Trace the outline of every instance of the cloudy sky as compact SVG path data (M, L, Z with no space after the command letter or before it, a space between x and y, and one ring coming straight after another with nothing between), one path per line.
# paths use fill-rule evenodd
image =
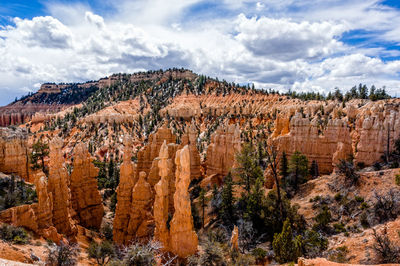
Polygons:
M98 79L113 73L176 67L188 68L199 73L239 83L254 83L258 87L286 90L326 92L336 87L346 90L359 83L374 84L378 87L385 86L392 95L400 97L400 0L273 0L260 1L244 0L119 0L54 1L38 0L0 0L0 105L4 105L30 91L36 91L42 82L77 82Z

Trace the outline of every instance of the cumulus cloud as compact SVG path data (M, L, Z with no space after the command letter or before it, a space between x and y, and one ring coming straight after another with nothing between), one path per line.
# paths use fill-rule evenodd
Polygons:
M0 100L0 105L27 91L37 89L37 84L45 82L77 82L97 79L114 73L175 67L186 67L203 74L240 83L253 82L258 86L284 90L289 88L304 91L311 90L325 92L336 87L347 89L360 82L378 86L387 85L388 90L394 93L400 89L400 60L385 61L378 57L383 54L396 56L398 51L388 50L384 47L367 48L343 43L342 37L347 31L362 28L373 32L375 37L387 41L398 41L397 28L388 23L388 18L396 22L400 11L383 7L378 0L332 1L320 0L310 1L276 0L258 1L246 0L215 2L214 13L221 16L202 18L201 13L191 17L193 6L206 5L214 2L199 0L181 1L141 0L133 2L123 0L110 3L114 12L101 15L91 10L90 6L79 4L48 4L49 15L30 19L14 18L14 25L0 28L0 92L8 95ZM371 24L364 15L374 15ZM328 10L327 4L333 6Z
M240 14L237 21L236 31L240 33L235 37L246 46L251 51L256 55L261 56L268 56L268 57L286 61L291 60L295 60L300 58L307 59L317 59L331 54L338 51L342 50L342 44L336 40L346 29L344 25L327 22L315 23L310 23L306 21L299 23L292 22L286 19L272 19L265 17L258 18L254 17L248 19L244 14Z
M46 16L44 17L34 17L32 20L16 18L14 19L15 27L9 26L3 35L3 37L8 38L21 44L24 44L30 46L37 46L45 48L57 48L61 49L70 48L72 44L72 35L69 29L58 20L50 16Z

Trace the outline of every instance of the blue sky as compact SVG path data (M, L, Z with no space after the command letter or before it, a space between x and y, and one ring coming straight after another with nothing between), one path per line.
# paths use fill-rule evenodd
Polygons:
M282 90L313 91L326 92L336 87L346 90L359 83L381 87L385 86L392 95L400 95L400 5L400 1L364 0L267 0L263 1L243 0L138 0L132 1L124 0L50 1L44 0L20 1L0 0L0 105L5 105L15 98L38 89L42 82L77 82L96 79L118 72L126 72L173 67L186 67L203 74L240 83L255 83L256 87L269 87Z

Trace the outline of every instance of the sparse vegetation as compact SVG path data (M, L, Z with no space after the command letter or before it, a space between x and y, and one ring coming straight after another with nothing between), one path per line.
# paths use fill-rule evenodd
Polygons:
M373 233L374 235L374 240L373 249L375 252L378 258L380 263L400 263L400 247L396 245L390 240L388 234L387 229L385 226L381 233L379 233L374 229Z
M46 173L48 172L46 166L44 162L44 160L49 154L49 148L48 144L44 143L39 139L37 142L32 145L32 151L30 154L30 162L32 165L32 169L36 170L41 168L43 172Z
M96 242L92 242L89 247L87 251L90 258L94 258L99 265L106 265L109 261L114 255L115 253L114 248L112 243L106 240L107 241L102 241L100 244Z
M350 186L356 185L357 184L360 177L351 161L341 160L338 166L339 173L345 176L346 183Z
M284 223L283 228L281 233L275 234L274 239L272 244L275 254L275 259L280 263L292 262L296 262L298 257L300 257L302 253L302 242L300 236L294 236L290 225L290 221L287 219Z
M13 207L25 204L29 204L37 202L37 196L36 191L32 185L26 183L20 178L14 175L9 176L11 177L0 178L0 211Z
M21 227L14 227L16 226L6 224L2 224L0 227L0 239L5 240L3 241L10 242L16 244L26 244L30 241L30 237L26 231Z
M58 245L52 244L48 249L47 254L46 265L53 266L68 266L77 265L77 260L78 250L77 246L73 245L69 245L62 242Z

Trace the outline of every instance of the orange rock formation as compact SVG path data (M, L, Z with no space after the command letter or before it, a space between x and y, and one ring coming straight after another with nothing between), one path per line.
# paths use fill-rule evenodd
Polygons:
M151 228L153 223L152 212L152 198L153 198L151 186L147 181L145 172L139 173L139 178L132 191L132 203L130 209L129 222L124 236L121 242L126 245L135 240L149 240L145 238L148 238L151 234Z
M155 190L156 194L154 204L153 212L155 223L155 230L154 234L155 240L159 241L163 246L163 250L169 250L169 244L170 240L169 235L169 231L167 227L168 214L169 206L169 189L170 177L172 170L172 163L170 158L169 160L168 147L165 140L160 150L158 165L159 173L161 177L160 181L155 185Z
M289 128L289 133L281 136L275 131L273 135L277 136L274 141L281 152L285 151L289 157L290 155L296 151L300 151L301 153L305 154L310 162L316 159L321 173L329 173L332 171L334 163L337 163L341 159L346 159L352 152L352 143L349 129L345 121L339 119L329 120L328 124L323 132L319 131L319 126L317 118L315 118L311 121L307 118L303 118L300 112L291 118ZM283 120L287 122L289 120Z
M47 187L46 176L41 172L36 174L35 184L38 198L38 203L22 205L10 208L1 212L0 215L0 221L6 223L16 226L24 227L44 237L57 243L62 239L62 236L58 234L56 229L53 225L52 219L53 215L52 210L52 198L47 191Z
M160 149L165 139L167 143L176 143L176 137L169 128L164 125L158 129L156 133L150 134L149 139L149 144L142 149L138 154L137 173L139 173L143 171L147 174L149 174L153 161L159 154Z
M0 128L0 171L9 174L17 174L22 178L27 181L33 182L35 180L30 180L29 175L28 147L27 142L27 133L19 129L14 130L6 128Z
M191 179L197 179L201 177L200 164L200 156L197 147L196 148L197 140L196 142L197 136L197 130L194 124L193 123L188 127L187 126L186 131L185 133L182 137L182 147L186 145L188 145L189 151L190 151L190 155L191 169L190 168Z
M238 233L238 228L235 224L233 231L232 230L231 243L231 249L234 250L238 250L239 248L238 243L239 231Z
M193 229L193 220L191 210L190 199L188 189L190 181L190 152L188 146L186 146L182 149L177 151L175 158L176 170L176 183L175 181L176 190L174 196L174 205L175 211L170 224L170 234L171 240L170 245L172 252L180 257L184 258L193 254L196 253L198 244L198 239L197 235Z
M134 163L131 161L132 153L132 140L130 136L126 136L124 139L124 147L123 162L120 167L120 182L117 189L117 202L114 221L113 224L113 237L115 242L119 243L123 242L124 235L129 222L130 210L132 199L132 192L133 188L136 183L135 173L136 174Z
M97 188L97 177L99 169L93 165L90 153L88 151L87 147L83 142L76 145L74 152L73 169L70 177L71 205L75 212L73 218L79 222L79 224L87 228L100 228L104 211L101 196Z
M235 156L240 150L241 141L240 140L240 128L236 125L228 125L225 127L219 127L216 131L211 137L211 142L207 150L207 158L206 162L207 172L207 176L215 174L221 177L221 178L227 175L234 165L235 161Z
M53 204L53 224L56 228L58 232L62 233L74 239L77 233L77 229L75 223L71 217L72 208L71 207L71 194L68 185L68 172L64 164L64 159L62 151L63 141L57 137L50 142L50 154L48 186L48 191L51 195Z

